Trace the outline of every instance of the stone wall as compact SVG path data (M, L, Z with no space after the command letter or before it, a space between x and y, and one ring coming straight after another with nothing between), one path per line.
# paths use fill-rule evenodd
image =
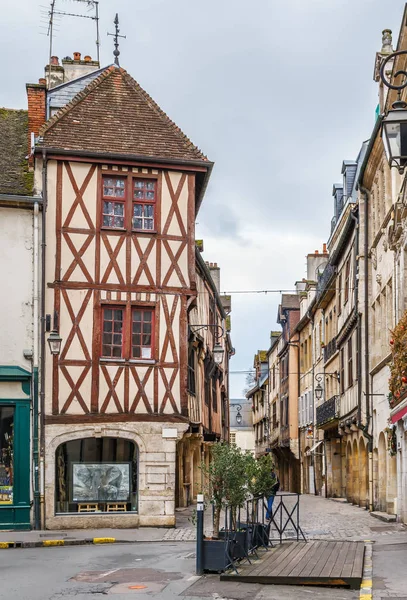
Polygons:
M188 427L187 424L137 422L96 425L50 425L46 427L46 455L45 488L46 529L95 528L120 528L144 526L155 526L170 527L175 525L175 498L176 444ZM125 513L120 515L107 513L79 514L75 513L55 515L55 454L59 445L65 442L84 437L113 437L127 439L137 444L139 452L139 469L138 476L139 498L138 511L133 514Z

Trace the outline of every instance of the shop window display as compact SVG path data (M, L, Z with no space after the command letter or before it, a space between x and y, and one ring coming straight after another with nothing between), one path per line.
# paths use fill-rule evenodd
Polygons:
M14 424L14 407L0 407L0 505L7 504L13 504L13 500L14 452L13 440L14 440L13 432Z
M137 446L133 443L127 440L119 438L86 438L67 442L59 446L56 453L56 513L89 512L113 512L117 510L122 512L137 511L137 503L138 499L137 470L138 459Z

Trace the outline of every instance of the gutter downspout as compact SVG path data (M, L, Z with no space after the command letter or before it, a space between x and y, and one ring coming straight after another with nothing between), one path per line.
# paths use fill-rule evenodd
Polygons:
M369 491L369 511L373 511L373 430L370 435L369 430L371 416L370 401L369 360L369 314L368 291L369 291L368 280L368 204L370 197L370 192L360 184L359 189L364 195L364 225L365 229L364 234L364 311L365 325L364 338L365 352L364 356L365 360L365 388L366 410L366 423L363 427L359 424L364 436L367 438L368 454Z
M362 347L359 345L360 337L360 330L361 316L358 310L359 290L359 263L358 265L359 257L359 214L357 217L353 211L349 214L355 223L355 241L354 246L355 250L354 257L354 313L357 320L357 340L358 348ZM361 381L361 357L360 352L358 352L357 371L358 388L357 393L358 402L357 415L357 421L359 425L361 422L361 398L362 394Z
M46 257L45 253L46 247L46 220L47 198L47 161L46 150L42 149L42 195L43 199L42 220L41 260L41 307L40 318L41 328L40 351L40 452L40 490L41 522L42 526L45 530L45 525L46 515L44 494L45 486L45 390L45 349L46 344L45 335L45 301L46 275L45 271L46 261Z
M38 377L39 355L39 205L36 201L34 205L33 222L33 422L32 426L33 432L33 485L34 507L34 529L38 531L41 527L40 502L39 477L39 450L38 445L39 441L38 414Z

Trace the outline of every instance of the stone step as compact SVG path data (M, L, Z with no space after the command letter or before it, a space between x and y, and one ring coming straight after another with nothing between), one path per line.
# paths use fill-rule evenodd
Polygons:
M371 516L384 522L396 522L396 515L392 514L390 514L378 511L374 511L370 513Z

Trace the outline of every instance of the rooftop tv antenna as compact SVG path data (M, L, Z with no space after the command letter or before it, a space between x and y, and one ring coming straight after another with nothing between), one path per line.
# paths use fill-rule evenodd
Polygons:
M78 3L87 6L88 12L92 10L92 14L74 13L56 9L56 0L50 0L50 6L47 12L48 22L48 26L47 35L50 37L49 50L48 87L50 87L51 65L51 58L53 50L53 43L55 23L55 18L66 17L71 17L89 19L94 20L96 27L96 43L97 61L100 62L100 48L99 25L99 1L95 0L69 0L69 1Z

